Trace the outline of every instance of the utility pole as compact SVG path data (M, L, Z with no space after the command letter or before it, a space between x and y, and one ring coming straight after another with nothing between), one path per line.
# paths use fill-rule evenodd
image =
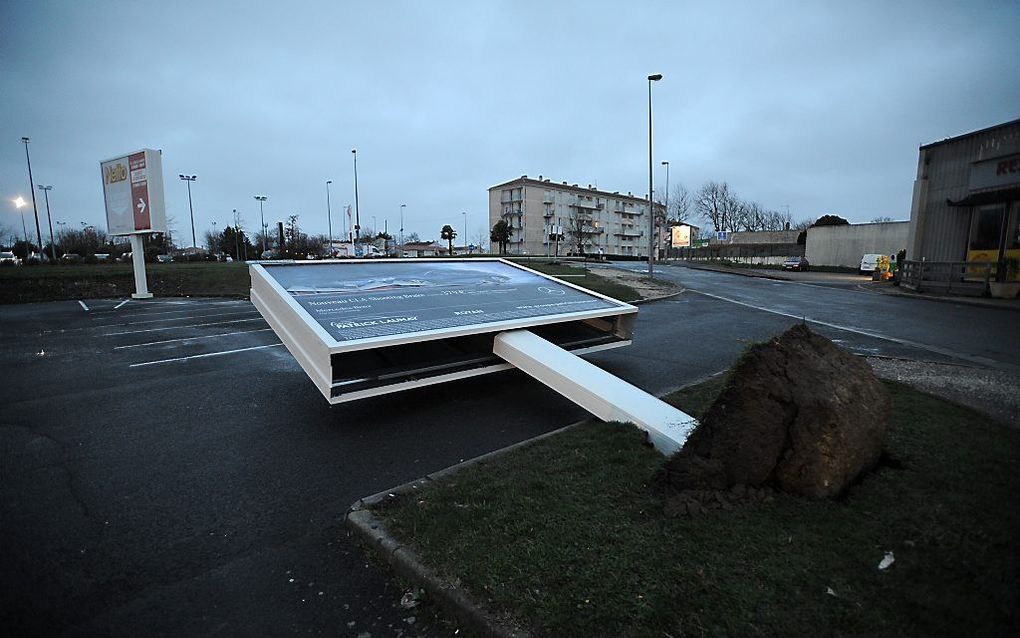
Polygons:
M328 255L332 259L333 243L333 238L331 222L330 192L329 187L333 180L327 180L326 183L327 207L328 229L329 242Z
M662 74L648 75L648 147L649 187L648 192L649 232L648 277L653 275L654 252L655 244L654 230L655 226L654 218L653 181L652 109L652 82L662 80Z
M193 208L191 190L191 183L197 179L197 175L189 175L179 174L180 179L187 182L189 201L189 209L190 213L193 238L193 247L197 248L197 241L195 231Z
M357 157L357 150L352 148L354 171L355 203L355 214L354 237L355 251L357 254L357 246L359 241L360 221L360 214L358 188Z

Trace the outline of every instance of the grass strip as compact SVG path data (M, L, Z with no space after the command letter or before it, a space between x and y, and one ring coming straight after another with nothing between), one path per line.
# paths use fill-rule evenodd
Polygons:
M663 458L640 443L643 435L630 425L589 423L428 486L420 492L385 503L374 511L400 540L416 547L426 563L447 578L458 580L496 613L507 614L539 635L563 636L798 635L1019 635L1020 557L1016 533L1020 526L1020 433L997 425L976 412L890 382L895 418L887 440L887 453L902 465L873 472L840 502L814 502L779 494L773 502L714 511L700 518L667 518L648 481ZM683 409L700 415L719 391L724 379L718 378L667 398ZM884 571L877 566L887 551L894 551L895 563Z
M126 297L135 291L132 266L128 264L77 264L71 265L10 267L0 268L0 303L19 303L98 298ZM247 298L250 291L250 278L246 262L202 262L194 263L146 264L148 289L156 296L222 296ZM580 277L563 277L565 281L623 301L635 301L641 297L634 289L590 273ZM536 262L529 265L540 272L555 276L584 274L582 270L563 266L555 266Z

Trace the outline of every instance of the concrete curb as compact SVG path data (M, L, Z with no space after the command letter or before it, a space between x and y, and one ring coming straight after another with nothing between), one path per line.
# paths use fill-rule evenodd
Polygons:
M1020 311L1020 301L1012 302L1008 300L1002 300L996 301L983 298L955 297L940 295L927 295L923 293L906 292L897 288L896 290L885 290L879 289L867 291L884 295L946 303L952 303L977 307L1011 311Z
M674 292L656 296L641 299L630 302L633 305L640 305L663 300L678 296L686 292L686 288L681 288Z
M663 263L676 266L721 273L724 274L730 274L747 277L768 279L782 281L797 281L777 274L763 272L756 272L744 269L729 268L696 264L688 262L670 262L668 261Z
M443 578L424 564L414 550L391 536L383 524L368 508L385 500L416 491L429 483L457 473L467 468L491 461L507 453L536 443L587 422L587 419L462 462L393 488L362 498L352 504L345 516L345 523L349 530L361 537L397 573L424 589L436 604L474 634L494 638L530 638L531 634L523 630L508 627L476 601L460 586Z

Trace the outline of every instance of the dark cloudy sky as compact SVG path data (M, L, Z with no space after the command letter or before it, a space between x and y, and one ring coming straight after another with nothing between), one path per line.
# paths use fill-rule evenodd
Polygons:
M268 194L267 222L296 212L305 231L326 232L325 180L332 179L334 229L342 227L340 208L354 199L350 148L358 147L362 226L398 227L399 204L406 203L405 229L433 239L446 222L461 230L465 210L471 239L487 226L487 187L524 174L644 194L647 189L646 75L664 74L654 88L656 182L664 180L660 160L671 161L671 180L696 188L707 179L726 180L742 196L802 219L832 212L860 222L879 216L907 219L919 144L1020 117L1020 2L594 2L62 2L1 0L0 13L0 226L21 229L11 198L30 195L21 136L30 136L35 183L51 184L54 219L105 225L98 162L143 147L163 149L167 209L179 236L189 231L187 192L177 173L194 173L195 222L200 236L216 220L222 229L236 207L252 229L259 225L255 194Z

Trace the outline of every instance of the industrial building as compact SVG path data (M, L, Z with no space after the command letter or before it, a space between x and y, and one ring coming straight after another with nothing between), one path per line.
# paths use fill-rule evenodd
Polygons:
M565 182L555 183L540 176L536 179L524 176L489 188L489 228L503 219L509 224L513 233L508 248L510 254L553 255L579 252L579 242L585 254L603 254L607 256L647 257L649 248L648 200L629 193L601 191L590 184L586 187ZM657 202L655 206L660 217L665 218L665 207Z
M859 268L863 255L870 254L896 255L907 247L909 228L909 223L904 221L891 221L849 225L813 226L807 230L805 256L811 265Z
M1009 257L1020 257L1020 118L1009 122L921 146L913 195L907 249L907 259L928 262L1001 262Z

